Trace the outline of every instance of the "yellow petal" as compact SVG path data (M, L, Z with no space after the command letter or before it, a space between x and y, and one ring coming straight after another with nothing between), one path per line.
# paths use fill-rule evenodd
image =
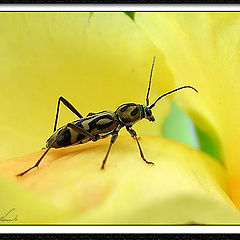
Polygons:
M225 162L227 166L229 176L231 197L234 201L236 205L240 206L240 179L239 175L240 169L240 152L239 143L240 129L239 125L240 113L239 103L240 87L239 83L240 71L240 59L239 50L240 36L239 32L240 26L240 13L136 13L136 22L153 42L166 56L167 62L173 73L176 81L176 86L187 84L194 86L199 90L198 97L183 93L177 95L178 103L187 111L198 126L218 143L222 153L222 158Z
M240 222L239 212L228 197L227 192L225 171L218 163L208 156L185 145L169 140L153 137L143 137L140 142L147 160L154 162L154 166L148 165L142 160L139 154L136 143L131 137L123 136L115 141L104 171L99 170L109 143L109 139L87 144L52 150L46 156L40 165L39 169L35 169L20 178L15 177L18 173L33 165L43 151L34 153L24 157L0 162L0 172L4 174L41 198L46 199L52 204L68 211L68 216L54 221L46 220L46 223L81 224L189 224L193 223L206 224L227 224Z
M57 206L47 200L49 199L40 196L26 189L18 184L13 180L6 179L6 177L0 176L0 187L1 191L0 206L1 206L0 213L0 224L44 224L47 222L55 222L67 216L68 212L61 206Z
M84 116L89 112L96 112L104 110L114 110L121 104L125 102L135 102L144 103L153 56L157 55L157 62L154 75L151 99L157 96L168 89L172 88L173 82L171 74L166 67L164 58L153 44L146 39L130 18L123 13L57 13L51 12L39 13L6 13L0 12L0 42L1 62L0 83L1 99L0 103L1 115L0 123L1 141L0 159L8 158L21 155L39 149L45 145L45 141L52 132L57 100L61 95L68 99L79 111ZM143 123L137 127L144 133L159 135L161 122L168 109L168 105L164 103L158 109L158 123L147 129L148 122ZM77 118L65 107L61 107L59 125L60 126Z

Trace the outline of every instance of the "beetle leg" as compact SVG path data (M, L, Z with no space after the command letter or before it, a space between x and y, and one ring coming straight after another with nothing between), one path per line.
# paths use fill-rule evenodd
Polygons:
M53 133L54 132L55 132L57 127L57 123L59 114L60 102L61 102L70 110L80 118L84 118L83 117L78 111L69 101L64 98L65 97L60 96L58 100L57 109L55 120Z
M104 111L97 112L97 113L90 112L86 115L88 116L86 117L91 116L101 113L106 112L105 109Z
M78 133L82 134L91 138L92 141L96 141L99 140L100 136L99 138L99 135L94 135L88 132L82 128L72 123L68 123L68 125L67 123L68 127L72 129Z
M154 163L152 162L147 161L144 156L142 149L139 142L139 139L136 132L132 128L128 127L126 127L127 130L136 141L138 145L139 150L141 158L148 164L154 165Z
M62 135L66 132L67 128L70 128L77 132L85 135L90 137L93 141L97 141L98 139L98 137L93 135L92 134L87 132L83 129L71 123L68 123L63 129L61 132L52 143L48 146L46 150L40 158L36 163L34 166L19 174L16 176L22 176L28 172L32 169L38 167L38 166L44 157L47 153L58 140Z
M92 112L88 113L86 117L95 115L97 113L93 113Z
M118 136L118 132L114 132L112 135L110 142L110 144L108 150L102 163L101 169L103 170L107 159L111 149L112 145L116 140Z

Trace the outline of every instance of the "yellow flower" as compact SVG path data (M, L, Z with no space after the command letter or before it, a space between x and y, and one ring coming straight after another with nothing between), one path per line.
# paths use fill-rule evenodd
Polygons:
M236 206L240 207L240 193L239 189L240 179L239 174L240 168L239 157L240 155L238 146L240 133L239 123L240 115L240 109L238 105L238 101L240 92L239 79L240 74L239 65L240 61L239 56L239 48L240 36L239 32L240 22L240 13L181 13L143 14L139 13L136 17L136 22L152 41L166 56L167 61L176 81L176 85L187 84L193 85L198 89L200 94L197 98L190 95L177 95L178 102L188 113L198 126L218 143L222 160L224 163L228 178L229 197L232 199Z
M163 43L159 40L158 31L160 14L136 13L136 23L154 40L153 45L129 17L121 13L0 13L0 47L2 68L0 72L1 92L1 108L4 115L1 119L1 159L16 158L0 162L0 185L1 189L0 208L0 224L50 224L143 224L240 223L240 213L229 197L229 191L225 168L206 154L180 143L161 138L161 125L169 109L168 97L164 99L152 110L157 120L153 125L145 120L133 127L142 138L140 142L147 160L155 162L155 166L149 166L141 159L135 141L129 136L120 136L113 147L104 171L100 171L100 166L109 144L109 139L50 151L38 168L17 179L17 174L35 163L43 151L35 152L24 157L17 157L42 147L52 130L57 98L62 95L75 105L84 116L88 113L109 109L115 110L119 105L125 102L144 103L152 57L157 55L157 63L155 68L151 93L151 102L161 94L172 89L176 86L191 84L199 90L198 95L189 91L181 94L182 98L177 98L199 124L207 122L209 131L220 139L221 130L220 125L214 125L217 119L210 103L209 90L205 92L204 83L191 81L186 72L195 73L183 62L180 69L179 58L175 60ZM175 27L174 15L164 22L176 30L164 40L172 45L177 37L174 33L183 33L183 39L187 38L192 49L197 29L193 33ZM61 107L59 126L75 119L72 113ZM172 50L178 57L179 52L189 48L185 45ZM191 64L191 52L187 52L188 59ZM214 55L209 55L209 61L213 61ZM205 106L202 98L208 96ZM201 42L208 38L207 31ZM217 94L212 101L217 104ZM229 26L236 22L230 19ZM204 63L201 68L205 74ZM210 25L209 32L214 32ZM194 110L199 103L198 111ZM195 22L194 14L191 19ZM222 24L222 28L229 27ZM166 60L171 70L166 65Z

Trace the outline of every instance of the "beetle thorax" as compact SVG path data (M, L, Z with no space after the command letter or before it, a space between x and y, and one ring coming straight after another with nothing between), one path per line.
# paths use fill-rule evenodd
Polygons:
M121 124L125 126L130 126L137 122L138 121L142 119L141 108L142 106L139 104L131 103L127 103L118 107L116 111L115 111L118 117Z

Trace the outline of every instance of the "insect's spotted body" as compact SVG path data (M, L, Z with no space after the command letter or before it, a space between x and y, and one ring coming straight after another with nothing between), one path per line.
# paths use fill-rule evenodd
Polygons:
M130 103L120 105L115 112L111 111L102 111L98 113L88 113L87 117L71 122L75 125L83 129L97 138L95 139L91 139L90 137L76 131L69 127L68 126L64 134L63 133L55 143L55 141L62 132L66 126L66 125L60 128L54 132L46 142L46 149L50 146L53 148L59 148L77 144L83 144L89 141L93 140L94 141L100 139L105 138L112 134L115 129L119 130L123 127L129 126L130 127L138 121L146 117L150 121L155 121L155 120L150 109L148 111L146 106L140 104Z
M138 145L141 157L147 164L153 164L152 162L148 162L145 158L138 139L137 134L132 128L133 125L144 118L150 121L155 121L151 110L159 100L167 95L184 88L191 88L197 92L197 90L190 86L183 86L166 93L157 98L150 106L149 103L149 95L153 70L155 61L155 56L151 67L150 77L146 100L146 105L133 103L128 103L120 105L115 111L103 111L96 113L90 113L85 117L82 116L73 105L68 102L65 98L61 97L58 100L57 110L54 127L54 133L49 138L46 143L46 150L34 166L17 175L22 176L32 169L38 167L38 166L44 157L51 148L59 148L77 144L83 144L90 141L94 141L111 136L110 144L102 164L101 169L104 169L105 164L112 146L118 136L120 129L124 127L136 141ZM59 112L59 108L61 102L70 109L73 113L77 115L79 119L68 124L56 130Z
M118 119L114 111L103 111L98 113L91 113L85 118L81 118L71 123L83 129L89 133L95 136L97 140L104 138L108 136L116 129L119 124ZM66 126L66 125L54 132L52 136L47 140L46 145L47 148L52 145L53 148L58 148L65 147L70 145L79 144L83 144L91 140L95 140L81 133L76 132L76 131L69 127L67 127L65 133L61 135L57 141L53 144L52 144L62 132Z

